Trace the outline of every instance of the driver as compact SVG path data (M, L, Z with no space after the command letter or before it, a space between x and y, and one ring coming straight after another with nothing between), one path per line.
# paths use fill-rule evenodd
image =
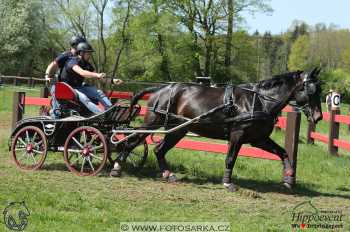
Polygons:
M48 66L45 73L45 79L47 82L51 82L50 92L52 99L52 113L50 113L53 118L57 118L59 117L57 109L59 109L59 104L56 99L55 96L55 84L50 81L53 80L54 75L58 69L60 70L58 76L58 81L61 81L60 78L63 69L67 61L72 57L76 55L76 49L78 44L82 42L86 42L86 39L80 36L73 36L70 41L70 50L62 53L53 60Z
M94 68L89 62L91 55L94 51L90 44L86 42L78 43L77 50L77 56L71 57L64 67L62 72L61 79L72 87L76 92L78 96L80 102L84 104L92 113L97 114L103 112L99 107L90 100L95 100L101 103L105 109L111 108L112 104L102 91L97 89L96 87L87 85L84 81L85 78L94 78L99 80L103 79L107 75L104 73L98 73L94 72ZM121 83L121 80L117 80L117 82Z

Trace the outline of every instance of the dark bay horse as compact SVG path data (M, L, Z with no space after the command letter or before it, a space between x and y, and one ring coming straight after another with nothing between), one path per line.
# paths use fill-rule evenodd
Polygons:
M144 94L153 93L148 102L148 110L144 118L144 123L141 127L148 129L156 129L163 126L168 129L183 123L181 116L190 119L206 113L216 107L225 104L224 108L220 108L200 121L165 135L164 139L155 147L155 152L163 177L171 181L176 180L175 175L170 172L164 155L172 148L190 131L204 137L228 140L229 144L229 149L226 157L223 184L229 191L235 191L236 188L231 179L233 168L239 151L242 145L247 143L264 150L276 154L281 158L283 166L283 182L286 187L292 188L295 182L293 170L286 151L269 137L273 130L278 115L285 106L293 101L295 106L302 109L309 121L316 123L322 119L322 113L320 99L321 88L318 79L319 69L316 68L309 73L300 71L288 73L276 76L271 79L265 80L255 83L233 86L229 88L216 88L193 84L172 84L158 88L149 88L135 95L131 103L132 107ZM128 141L130 150L145 139L149 134L139 134L134 141Z

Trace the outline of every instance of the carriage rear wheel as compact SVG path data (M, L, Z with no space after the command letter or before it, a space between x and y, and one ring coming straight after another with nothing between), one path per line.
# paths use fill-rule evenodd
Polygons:
M45 161L47 154L47 140L45 135L43 131L37 127L33 126L26 126L19 130L15 135L12 141L11 146L11 154L14 161L17 167L24 170L37 170L41 168Z
M103 134L97 129L93 127L84 126L77 128L70 133L65 143L64 148L64 160L67 167L70 171L77 175L82 176L92 176L98 174L103 168L105 164L107 159L108 149L106 140Z
M131 166L134 171L138 171L142 169L142 168L146 162L148 155L148 145L146 141L146 140L137 146L136 146L129 154L126 148L127 144L128 141L125 141L117 145L115 145L116 147L113 152L108 153L108 158L109 162L113 165L118 160L124 160L125 158L121 156L126 156L126 161L127 163L131 165ZM124 134L116 134L113 139L114 143L122 139L127 135Z

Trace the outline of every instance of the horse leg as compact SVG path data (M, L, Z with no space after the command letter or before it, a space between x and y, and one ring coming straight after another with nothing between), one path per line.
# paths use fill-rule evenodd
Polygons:
M256 143L252 144L251 145L262 149L271 153L277 154L280 158L282 162L283 168L283 180L284 184L287 188L291 190L293 187L295 183L294 171L293 169L287 153L284 148L283 148L272 140L273 139L269 138L267 140L260 143Z
M165 154L172 148L186 135L187 131L186 129L182 129L174 132L170 134L166 134L163 140L155 147L154 151L156 155L159 167L162 173L162 177L166 179L170 182L172 182L176 181L176 176L172 173L170 171L167 163L165 158Z
M233 183L231 177L232 179L232 173L238 154L239 151L242 145L241 138L243 134L243 131L232 131L230 137L229 144L229 148L228 152L226 156L225 165L225 169L223 179L223 185L231 192L233 192L237 190L236 186Z
M110 176L113 177L117 177L121 176L122 170L122 165L126 160L129 154L133 149L144 141L149 134L140 134L132 137L129 139L133 141L129 144L129 140L128 143L126 145L125 149L121 154L115 161L112 169L110 173Z
M110 173L111 178L112 177L118 177L121 175L122 171L122 164L127 158L129 154L133 149L144 141L149 134L137 134L129 139L126 145L125 150L118 160L115 161L112 169ZM158 129L162 123L158 123L160 119L158 115L152 112L148 111L145 116L145 121L141 126L140 128L147 128Z

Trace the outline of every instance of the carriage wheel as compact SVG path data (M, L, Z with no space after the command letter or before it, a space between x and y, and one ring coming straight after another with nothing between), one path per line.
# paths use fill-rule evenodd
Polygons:
M84 126L77 128L70 133L65 143L64 148L64 160L68 169L77 175L82 176L90 176L98 174L103 168L105 164L107 159L108 149L106 140L104 136L98 129L91 127Z
M26 126L19 130L15 135L12 141L11 148L11 154L14 161L17 167L24 170L36 170L40 169L45 161L47 154L47 140L45 135L43 131L37 127L33 126Z
M109 161L113 166L117 159L121 159L121 156L126 155L127 155L127 160L126 160L132 167L135 171L139 171L144 165L147 159L148 155L148 145L146 141L145 139L145 141L137 146L128 154L126 154L126 149L127 141L121 143L117 145L116 146L116 153L115 157L111 152L108 156ZM123 134L116 134L113 139L116 142L121 139L125 137L125 135Z

